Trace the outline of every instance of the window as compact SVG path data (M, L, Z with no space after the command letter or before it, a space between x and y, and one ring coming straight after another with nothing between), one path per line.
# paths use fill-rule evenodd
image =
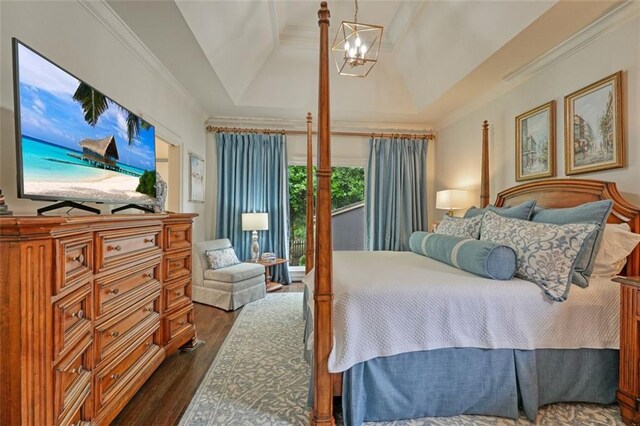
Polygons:
M332 167L332 222L334 230L333 235L334 250L364 250L364 167ZM290 218L290 252L289 257L291 266L297 266L306 264L305 254L306 246L306 166L293 166L288 167L289 174ZM315 185L315 167L314 169L314 187Z

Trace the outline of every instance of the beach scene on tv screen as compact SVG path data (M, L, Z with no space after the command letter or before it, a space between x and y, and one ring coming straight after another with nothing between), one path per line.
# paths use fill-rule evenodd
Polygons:
M23 192L25 197L46 197L59 200L69 199L146 204L152 203L155 196L155 139L154 128L142 119L25 47L18 45L21 140L23 172Z

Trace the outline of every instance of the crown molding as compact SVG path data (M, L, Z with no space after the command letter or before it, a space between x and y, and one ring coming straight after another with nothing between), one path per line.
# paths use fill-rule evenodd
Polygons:
M105 0L77 0L90 14L108 30L155 76L169 89L181 97L197 111L204 116L209 115L206 110L187 90L159 60L111 7L107 4Z
M632 19L640 14L640 3L632 0L627 0L582 30L538 58L532 61L520 68L502 77L504 81L510 81L515 80L519 82L527 79L551 67L569 57L590 44L612 30Z
M213 116L205 121L205 126L262 128L269 129L300 130L306 130L306 116L299 119L264 118L253 117ZM346 131L395 133L410 132L430 134L433 133L433 127L428 125L397 123L363 122L333 121L331 129L335 131ZM314 127L317 123L313 121Z
M507 93L536 75L570 57L608 33L618 28L630 20L640 16L640 2L632 0L625 0L624 2L574 35L534 60L513 72L504 76L501 82L494 89L463 106L436 123L439 130L447 127L494 100Z

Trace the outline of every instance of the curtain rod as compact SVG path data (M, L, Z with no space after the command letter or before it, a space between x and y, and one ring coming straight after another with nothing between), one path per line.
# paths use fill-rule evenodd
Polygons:
M206 128L207 132L216 133L251 133L293 135L306 135L308 131L302 130L286 130L282 129L278 130L268 129L246 128L237 128L225 127L207 126ZM395 138L418 139L424 139L431 140L435 139L435 135L431 134L392 133L359 132L337 131L332 131L330 135L335 136L362 137L374 137ZM313 130L312 134L317 134L317 132Z

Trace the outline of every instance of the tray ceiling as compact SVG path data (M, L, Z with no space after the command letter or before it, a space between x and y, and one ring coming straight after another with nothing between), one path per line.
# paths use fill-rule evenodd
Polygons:
M603 15L619 1L392 1L360 0L359 21L384 26L384 41L378 64L366 79L340 77L331 63L332 119L341 121L432 124L503 82L504 77L539 57ZM317 12L320 2L303 0L221 1L166 0L162 1L112 1L107 2L131 29L211 116L303 118L307 112L317 110L318 39ZM329 5L331 12L330 43L342 20L353 20L353 1L331 1Z

